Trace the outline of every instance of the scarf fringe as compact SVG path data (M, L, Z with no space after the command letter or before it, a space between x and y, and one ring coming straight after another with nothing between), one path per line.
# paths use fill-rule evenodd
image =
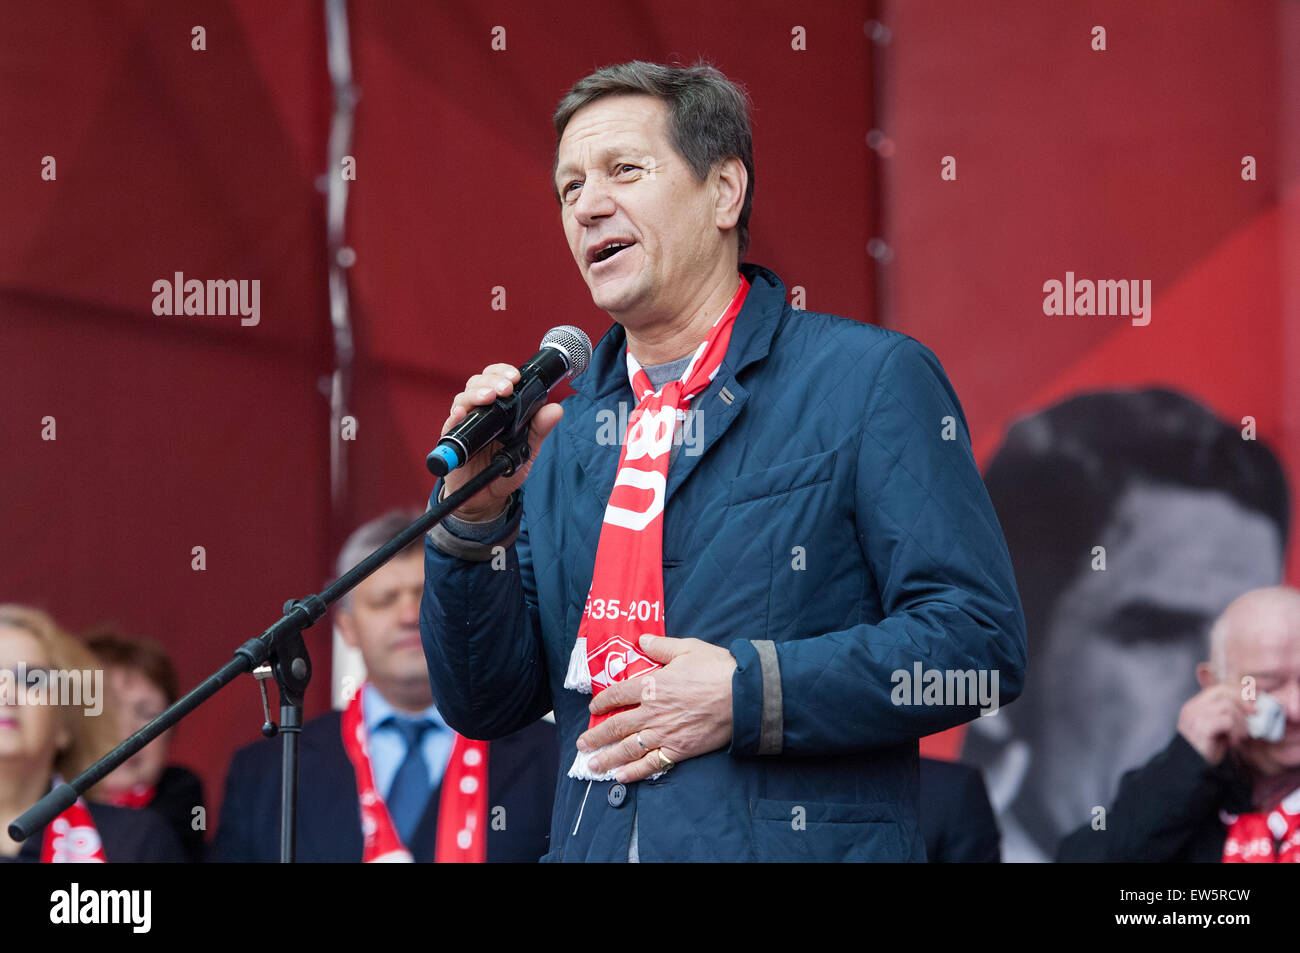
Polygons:
M578 751L573 764L568 771L568 777L580 780L597 781L606 781L617 780L613 770L598 774L593 773L588 766L588 760L600 752L585 753ZM660 771L651 775L645 780L656 780L668 772ZM601 748L601 753L608 748Z
M585 753L578 750L574 761L568 772L568 777L580 780L599 781L615 780L615 774L612 770L597 774L591 771L588 765L589 758L608 749L602 748L597 752Z
M575 645L571 655L563 686L566 689L577 691L588 695L592 694L591 678L587 658L587 641L585 637L580 637L575 640Z
M586 637L577 637L572 651L563 687L587 695L593 694L587 656ZM614 774L611 770L598 775L589 769L588 760L598 752L586 753L578 751L574 761L568 772L568 777L580 780L614 780Z

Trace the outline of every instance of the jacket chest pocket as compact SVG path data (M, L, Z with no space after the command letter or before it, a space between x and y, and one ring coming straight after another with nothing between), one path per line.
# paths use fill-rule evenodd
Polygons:
M855 614L861 594L862 557L856 542L850 473L842 471L843 455L836 449L733 478L727 492L727 530L744 542L742 551L752 576L762 581L761 603L766 609L766 638L780 642L842 628L845 617Z
M728 489L727 505L731 507L787 495L803 489L830 482L834 474L838 449L832 449L812 456L787 462L752 473L739 475L732 480Z

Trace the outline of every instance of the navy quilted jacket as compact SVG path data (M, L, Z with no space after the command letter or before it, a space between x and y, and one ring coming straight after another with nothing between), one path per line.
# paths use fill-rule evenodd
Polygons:
M663 545L666 635L696 638L729 648L738 663L733 679L733 737L730 747L688 760L658 780L626 785L568 779L576 737L587 727L589 697L562 687L591 579L603 511L613 486L620 447L600 438L601 422L635 405L624 364L624 333L617 323L604 335L510 510L510 524L494 539L444 552L437 527L426 543L426 579L421 624L435 698L447 722L468 736L492 739L516 730L554 708L562 748L548 860L625 861L635 815L640 860L924 860L918 821L918 738L978 717L978 707L907 686L899 672L954 686L982 671L1004 705L1021 691L1026 658L1023 615L1005 542L973 459L965 417L937 358L906 335L842 318L791 309L782 282L767 269L744 265L751 287L715 381L692 402L703 452L679 452L668 473ZM504 568L492 568L492 542L504 545Z

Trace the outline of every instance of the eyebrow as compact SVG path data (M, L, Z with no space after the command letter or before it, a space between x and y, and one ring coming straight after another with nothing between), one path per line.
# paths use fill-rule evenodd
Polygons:
M1162 643L1206 638L1210 620L1205 613L1192 610L1174 608L1143 601L1126 603L1117 609L1109 618L1107 628L1115 641L1132 644L1141 642Z
M641 147L625 143L614 143L602 148L594 157L597 161L597 165L607 164L614 156L635 154L642 155L648 155L649 151ZM582 171L571 162L559 166L557 157L557 166L553 177L557 180Z

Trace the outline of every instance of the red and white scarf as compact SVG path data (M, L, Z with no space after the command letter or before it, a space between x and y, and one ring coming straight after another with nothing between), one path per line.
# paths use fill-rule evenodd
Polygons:
M441 863L481 863L486 861L487 817L488 743L467 739L457 733L450 758L442 779L434 862ZM363 862L413 862L413 855L401 841L389 812L375 785L368 749L368 738L362 710L363 685L353 696L342 715L341 728L343 745L353 767L359 796L363 838Z
M105 863L106 859L101 839L84 799L78 798L71 806L55 818L46 828L42 841L41 863Z
M691 399L706 389L717 373L726 353L734 324L751 286L742 275L738 291L695 352L681 380L669 382L658 393L630 350L625 354L629 377L638 404L629 417L615 481L603 518L592 581L563 687L596 695L612 684L652 671L661 666L638 651L641 635L665 636L664 595L662 568L663 519L668 467L678 419L685 418ZM613 778L613 770L596 776L587 766L589 755L579 751L567 776L585 780ZM589 727L595 727L612 712L590 718Z
M1222 863L1300 863L1300 788L1283 798L1271 811L1233 815L1221 811L1220 818L1228 827Z

